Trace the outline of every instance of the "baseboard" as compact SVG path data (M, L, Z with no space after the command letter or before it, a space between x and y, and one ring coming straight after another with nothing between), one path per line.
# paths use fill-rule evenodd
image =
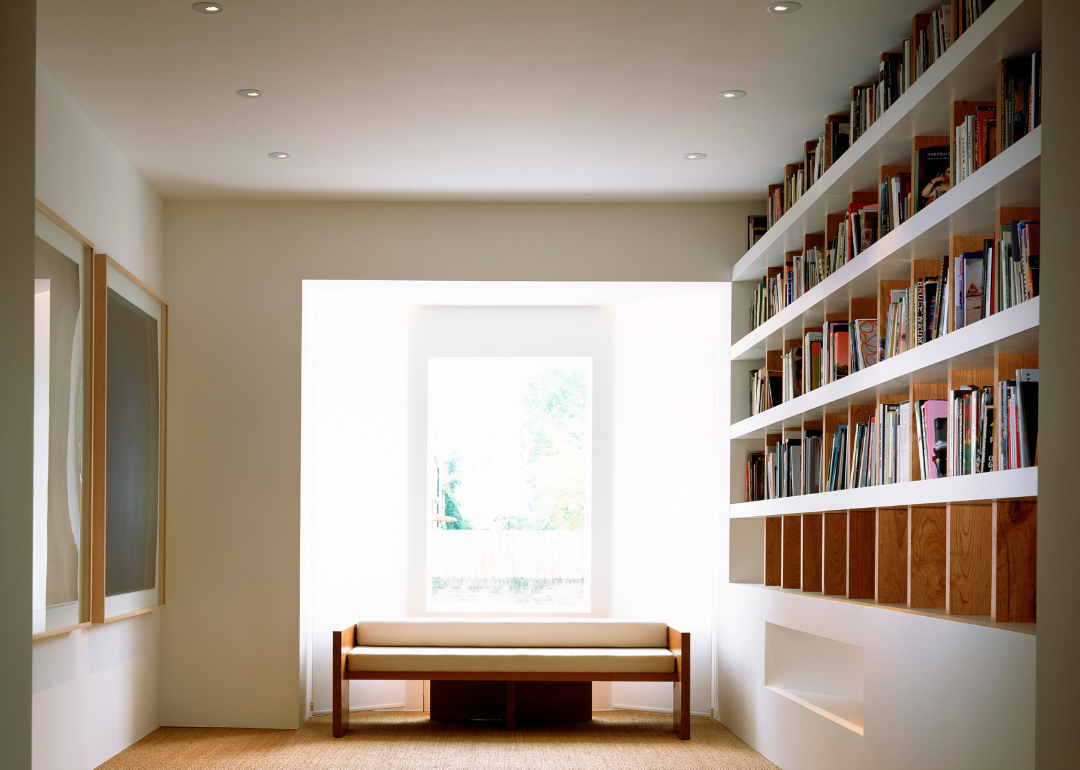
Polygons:
M367 706L357 707L352 707L349 709L350 713L365 711L392 710L403 710L405 705L404 702L393 703ZM327 716L333 714L333 709L320 709L310 711L311 716Z
M612 710L632 710L659 713L671 714L674 710L670 708L652 707L624 704L618 704L612 703ZM695 711L691 710L691 715L713 718L711 711Z

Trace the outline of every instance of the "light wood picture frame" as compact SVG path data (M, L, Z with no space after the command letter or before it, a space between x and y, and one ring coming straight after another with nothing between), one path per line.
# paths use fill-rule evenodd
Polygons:
M90 552L93 424L90 418L93 402L91 369L93 332L93 244L40 200L35 202L35 282L34 475L33 640L50 637L91 625Z
M94 301L93 417L94 429L91 543L91 618L93 623L106 623L160 609L165 605L166 462L168 306L164 299L105 253L93 255Z

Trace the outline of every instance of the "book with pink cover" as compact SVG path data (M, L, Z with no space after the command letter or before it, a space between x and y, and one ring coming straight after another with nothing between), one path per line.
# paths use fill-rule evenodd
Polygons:
M923 406L925 415L926 449L928 456L928 477L932 479L947 476L946 458L947 444L945 435L939 430L935 430L935 425L940 425L939 420L947 420L948 412L948 402L944 400L927 400Z

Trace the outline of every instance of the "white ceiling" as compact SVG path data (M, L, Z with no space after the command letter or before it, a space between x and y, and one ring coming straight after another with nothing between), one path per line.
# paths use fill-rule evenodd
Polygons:
M930 7L926 0L805 0L801 11L787 15L769 14L764 0L547 0L223 0L223 14L196 14L186 0L39 0L39 59L82 108L165 198L321 197L347 199L620 200L763 200L765 185L780 180L782 164L801 158L802 142L818 136L825 115L846 109L849 87L875 77L879 52L895 49L909 32L911 15ZM719 91L738 88L750 94L741 100L720 101ZM253 101L234 95L241 87L263 90L267 96ZM267 158L269 151L288 151L293 157L283 161ZM691 151L709 154L702 162L682 159Z

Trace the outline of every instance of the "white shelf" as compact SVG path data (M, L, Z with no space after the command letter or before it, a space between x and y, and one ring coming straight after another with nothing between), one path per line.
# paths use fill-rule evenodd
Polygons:
M1041 43L1041 0L997 0L901 98L876 121L737 263L732 272L733 281L759 280L769 266L783 265L783 252L801 250L803 235L820 231L827 214L844 209L851 192L878 188L878 167L888 165L909 165L912 136L949 135L949 106L953 101L995 98L994 77L998 60L1034 52Z
M823 600L851 606L854 612L859 612L863 610L896 612L979 626L993 630L1036 636L1036 623L1009 623L992 621L988 615L949 615L944 610L934 609L913 609L900 604L883 604L870 600L850 599L841 595L824 595L820 592L804 592L798 589L787 589L777 586L766 586L760 583L733 582L729 585L751 590L768 591L816 600Z
M782 340L801 338L803 326L819 326L827 313L846 312L849 298L877 297L877 282L884 280L909 280L911 260L940 258L949 251L949 237L953 235L993 235L996 229L995 208L1008 206L1037 205L1040 198L1041 164L1041 130L1040 126L939 199L875 243L860 255L731 346L731 360L764 359L766 349L782 349Z
M730 506L730 518L750 518L884 507L904 507L912 505L943 505L948 502L966 502L998 499L1036 497L1038 493L1038 467L885 485L752 502L734 503Z
M1039 296L1026 302L910 350L760 413L732 424L729 439L759 438L786 428L798 428L804 415L819 415L827 406L832 410L846 409L849 404L872 403L876 395L907 393L910 382L933 383L946 382L948 369L992 370L994 355L1008 353L1038 353ZM747 383L733 383L732 387L747 388Z

